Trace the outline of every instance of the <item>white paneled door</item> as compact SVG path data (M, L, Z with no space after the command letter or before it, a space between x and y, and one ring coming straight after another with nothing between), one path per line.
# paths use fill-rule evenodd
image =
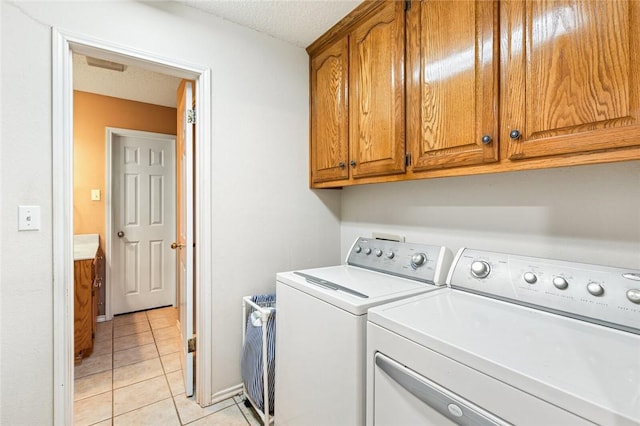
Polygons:
M112 136L112 224L111 228L112 254L110 269L112 276L112 311L113 315L175 304L176 286L175 253L170 248L176 233L175 199L175 136L134 131L122 131Z

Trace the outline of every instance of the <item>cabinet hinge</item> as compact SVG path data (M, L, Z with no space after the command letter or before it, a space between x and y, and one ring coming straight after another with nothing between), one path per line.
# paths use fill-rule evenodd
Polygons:
M195 124L196 122L196 110L194 109L189 109L186 111L187 115L187 123L190 124Z
M196 338L195 336L189 339L188 340L188 353L192 353L196 351Z
M405 166L410 166L411 164L411 154L409 153L405 153Z
M405 6L404 10L407 11L409 11L411 8L411 0L405 0Z

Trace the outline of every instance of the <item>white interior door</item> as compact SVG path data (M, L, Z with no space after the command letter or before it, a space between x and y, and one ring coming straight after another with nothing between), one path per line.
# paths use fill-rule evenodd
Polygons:
M193 214L193 144L194 140L193 123L189 111L193 109L193 83L185 80L179 86L177 95L178 103L178 139L177 143L178 151L177 177L178 185L177 197L178 203L177 238L174 246L177 250L177 257L180 318L180 326L182 341L181 361L186 395L191 396L194 392L194 353L189 351L189 341L194 335L193 291L194 285L193 267L194 251L193 229L194 225Z
M112 287L111 298L113 315L175 304L176 273L174 255L170 248L175 232L175 136L133 131L122 131L122 133L112 133L112 249L111 270L115 279L110 280Z

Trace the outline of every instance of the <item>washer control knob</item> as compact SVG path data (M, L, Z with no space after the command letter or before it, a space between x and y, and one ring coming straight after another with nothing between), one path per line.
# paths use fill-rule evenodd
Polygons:
M626 293L626 295L629 301L636 304L640 304L640 289L629 289Z
M360 253L362 250L363 249L359 246L356 246L354 249L354 250L356 253Z
M389 251L386 253L386 257L389 259L393 259L395 257L395 253L393 251Z
M383 253L381 249L375 249L375 251L374 252L377 257L381 257Z
M414 254L411 258L411 266L415 269L422 266L426 263L427 259L426 254L422 253L416 253L418 254Z
M600 296L604 294L604 289L601 284L593 282L590 282L587 286L587 290L591 295L596 296Z
M532 272L526 272L525 274L524 272L523 279L529 284L535 284L537 281L537 276Z
M474 277L479 278L484 278L486 277L490 274L491 270L490 266L487 262L483 261L474 261L471 265L471 273Z
M372 251L371 248L366 248L365 250L365 254L368 255L370 255Z
M558 276L553 278L553 285L557 288L563 290L567 288L568 286L568 282L564 277Z

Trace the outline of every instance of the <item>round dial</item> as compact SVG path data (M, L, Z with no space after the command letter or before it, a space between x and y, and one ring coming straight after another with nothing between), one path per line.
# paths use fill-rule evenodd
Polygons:
M368 255L370 255L372 251L371 248L366 248L365 250L365 254Z
M381 257L383 253L381 249L375 249L375 251L374 252L377 257Z
M604 289L601 284L593 282L590 282L587 286L587 288L588 292L594 296L600 296L604 294Z
M483 261L474 261L471 265L471 273L474 277L479 278L484 278L488 276L491 270L490 266L487 262Z
M523 279L529 284L533 284L537 282L537 276L532 272L527 272L523 275Z
M553 279L553 285L557 288L562 290L567 288L568 286L568 281L563 277L558 276Z
M390 259L393 259L395 255L396 254L392 251L390 251L386 253L386 257Z
M427 259L427 258L426 254L422 253L416 253L418 254L414 254L411 258L411 266L415 269L422 266L426 263Z
M356 253L360 253L362 250L363 249L359 246L356 246L354 250L355 250Z

